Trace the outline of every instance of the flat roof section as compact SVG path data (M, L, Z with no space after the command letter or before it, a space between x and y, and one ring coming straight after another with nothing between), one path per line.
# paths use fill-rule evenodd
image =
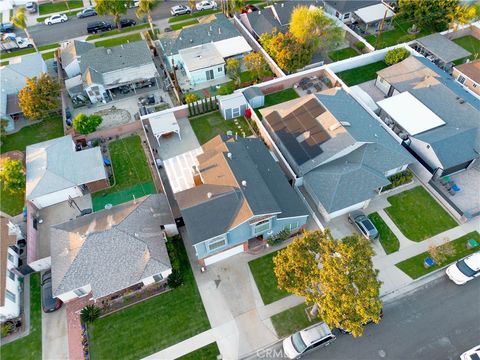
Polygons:
M194 47L186 49L180 50L179 53L182 59L186 68L190 72L219 65L226 64L222 56L213 43L207 43L209 44L204 44Z
M376 103L406 131L411 135L415 135L436 128L445 124L445 122L411 94L408 92L404 92Z
M373 5L355 11L355 15L357 15L363 22L367 24L378 21L382 20L384 17L388 19L394 16L395 14L392 10L388 9L386 5L382 3L377 4Z

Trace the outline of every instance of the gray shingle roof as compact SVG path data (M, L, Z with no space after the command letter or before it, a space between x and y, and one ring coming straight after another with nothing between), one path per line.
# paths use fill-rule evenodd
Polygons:
M65 48L61 50L61 56L62 64L64 67L68 65L78 57L90 50L95 48L94 44L83 41L74 40L70 42Z
M279 31L286 32L287 28L282 26L275 17L271 8L268 7L259 11L253 12L247 14L247 18L254 32L259 36L265 33L271 33L275 27Z
M334 8L338 11L343 14L349 12L353 12L359 9L369 6L377 4L381 2L381 0L323 0L325 4L327 4Z
M280 25L285 26L289 24L291 19L291 15L295 7L315 5L319 5L318 1L287 1L283 2L275 2L273 5L274 10L277 15Z
M108 295L138 283L143 279L158 274L171 268L170 262L160 226L175 223L166 198L164 194L154 194L126 203L116 206L109 210L104 210L52 227L51 250L53 292L54 297L90 284L93 297L97 299Z
M445 36L439 33L434 33L421 38L415 40L436 56L442 60L447 63L470 56L472 54Z
M250 87L244 91L243 92L244 96L246 97L247 101L249 101L254 98L260 96L264 96L263 92L257 87L253 86L251 87Z

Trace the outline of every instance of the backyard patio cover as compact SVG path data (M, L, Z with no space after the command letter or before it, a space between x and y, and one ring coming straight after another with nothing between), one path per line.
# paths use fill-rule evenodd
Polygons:
M158 139L163 135L174 132L178 134L181 140L180 129L177 120L173 112L169 112L155 115L149 117L151 129L155 137Z
M373 5L355 11L355 15L357 15L364 23L368 24L374 22L382 20L385 14L385 11L387 11L386 17L384 18L388 19L394 16L396 14L392 10L388 9L386 5L382 3L377 4Z
M471 55L471 53L466 50L462 47L457 44L446 37L438 33L436 33L417 39L416 41L427 50L435 56L441 60L446 63L452 62L459 59L462 59Z

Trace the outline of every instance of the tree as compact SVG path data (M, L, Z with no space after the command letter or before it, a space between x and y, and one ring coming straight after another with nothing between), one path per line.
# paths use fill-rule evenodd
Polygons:
M73 120L73 126L75 130L81 134L88 134L94 132L102 122L103 120L101 116L95 114L87 115L83 113L79 113Z
M20 193L24 191L26 182L25 178L25 174L21 160L16 160L8 158L3 161L2 168L0 171L0 180L3 189L11 193Z
M24 115L29 118L36 120L43 118L44 116L53 111L58 109L60 105L60 86L58 80L44 73L38 77L27 78L25 87L21 89L18 95L19 105Z
M113 16L114 23L116 27L120 30L121 29L119 21L122 14L126 14L129 7L133 6L133 0L96 0L96 12L102 16L109 15Z
M229 82L229 83L222 84L219 88L217 93L219 94L217 95L227 95L233 93L234 89L234 85L233 82Z
M386 53L384 60L386 64L390 66L391 65L395 64L409 57L410 53L407 49L403 48L398 48L390 50Z
M187 93L185 96L185 101L187 104L192 103L199 100L199 96L197 94L193 93Z
M459 25L461 26L465 25L469 23L474 19L475 19L477 14L477 10L475 6L463 5L458 5L453 9L452 13L448 14L451 26L450 26L454 31L458 30Z
M432 28L436 31L442 31L447 29L451 15L455 13L455 9L459 4L459 0L437 0L433 1L429 0L398 0L398 6L399 10L396 15L407 20L412 20L415 24L422 28Z
M192 12L196 10L196 0L188 0L188 5L190 8Z
M27 24L26 21L26 9L23 7L21 7L16 10L16 14L10 18L10 21L18 28L20 28L24 30L27 37L30 40L34 47L36 52L38 52L39 51L28 30Z
M136 15L139 19L146 15L151 29L153 35L154 33L153 20L151 14L152 10L159 4L158 0L139 0L138 5L138 7L136 11Z
M93 304L87 304L80 312L80 318L81 322L85 324L92 323L100 317L101 313L101 309L95 305Z
M379 298L381 282L377 280L378 270L374 270L371 258L374 252L369 242L362 237L355 235L339 240L324 237L320 238L320 261L322 265L319 280L321 292L318 297L317 302L319 306L320 317L331 327L342 328L352 333L355 338L363 334L363 325L370 321L377 323L381 320L380 315L382 305Z
M289 32L284 34L274 29L271 34L265 33L260 36L260 42L267 52L283 70L291 73L309 64L312 58L314 49L312 44L302 44Z
M335 21L324 15L324 13L320 8L314 7L310 8L306 6L299 6L293 10L289 27L289 31L300 43L310 45L316 49L320 46L325 49L331 49L344 39L344 32L340 27L336 26Z
M227 74L234 82L236 86L240 85L241 80L240 76L241 70L240 62L239 60L234 58L229 58L226 63L226 68Z
M6 128L8 124L8 120L6 119L1 118L0 121L0 142L4 140L6 136Z
M255 52L251 52L245 56L243 60L246 68L252 75L256 80L260 80L267 74L268 70L268 66L265 60L261 54Z

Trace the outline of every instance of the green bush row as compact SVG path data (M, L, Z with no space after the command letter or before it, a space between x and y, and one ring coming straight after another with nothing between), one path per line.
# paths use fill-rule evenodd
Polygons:
M388 178L391 183L392 184L386 185L388 186L383 187L383 191L386 191L397 187L404 184L411 182L413 178L413 172L409 169L406 170L400 173L393 175Z
M204 98L200 100L192 102L187 103L188 107L189 116L194 116L202 114L208 112L213 111L218 109L218 106L217 101L215 97L210 97L208 98Z

